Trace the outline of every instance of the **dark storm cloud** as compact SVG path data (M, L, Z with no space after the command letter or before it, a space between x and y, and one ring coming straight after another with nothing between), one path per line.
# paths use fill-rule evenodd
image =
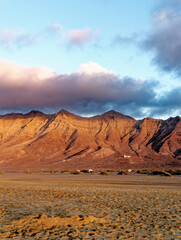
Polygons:
M112 72L109 72L97 64L93 63L85 64L84 69L75 73L69 74L59 75L47 68L31 67L24 67L8 61L0 61L0 106L1 110L31 108L64 108L84 114L99 112L112 108L119 108L127 106L138 108L149 106L152 102L156 95L154 89L158 83L153 81L143 81L127 77L121 78Z
M158 66L163 70L168 72L172 72L180 76L181 74L181 17L179 9L181 9L181 0L171 0L169 1L160 1L159 7L154 15L153 22L152 32L146 38L143 42L143 47L145 50L153 52L153 63Z
M168 106L168 107L181 109L181 87L176 87L178 88L175 88L169 91L165 92L164 96L162 98L159 103L160 106Z
M177 87L170 90L163 92L161 97L154 101L154 103L150 109L150 115L153 116L169 115L169 116L173 115L173 116L181 114L181 87Z
M106 70L96 63L83 64L79 71L71 74L57 74L50 69L45 67L25 67L11 62L5 61L0 61L0 109L1 113L8 112L13 112L22 111L26 112L33 109L45 110L51 112L64 108L75 113L84 115L97 114L112 109L117 110L125 114L140 118L150 115L155 116L159 110L161 113L166 107L172 109L179 109L181 101L181 89L177 88L164 94L159 98L154 90L160 87L158 82L153 80L145 81L128 77L123 77L121 78L113 72Z

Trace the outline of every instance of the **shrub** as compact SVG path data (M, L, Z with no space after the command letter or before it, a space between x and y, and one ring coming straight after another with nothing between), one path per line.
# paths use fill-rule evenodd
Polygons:
M32 172L30 171L25 171L26 174L32 174Z
M173 175L181 175L181 170L177 170L175 171L170 170L168 171L167 172Z
M103 172L100 172L100 175L106 176L110 175L105 171L101 171Z
M57 171L51 170L49 172L50 174L54 174L58 172Z
M63 170L62 173L71 173L71 170Z
M181 170L177 170L175 171L174 171L172 175L181 175Z
M80 171L83 173L97 173L97 171L90 169L84 169Z
M79 175L82 174L80 171L72 171L71 174Z
M125 171L120 171L116 174L119 175L129 175L129 172Z
M145 170L143 170L139 172L141 173L139 174L150 174L150 171Z
M118 172L116 170L112 169L108 169L107 172Z
M152 174L155 175L167 176L171 177L173 175L171 173L163 171L153 171Z
M89 173L89 170L84 169L80 171L83 173Z
M99 172L96 170L94 170L90 173L94 173L94 174Z
M38 174L42 173L42 171L33 171L34 174Z

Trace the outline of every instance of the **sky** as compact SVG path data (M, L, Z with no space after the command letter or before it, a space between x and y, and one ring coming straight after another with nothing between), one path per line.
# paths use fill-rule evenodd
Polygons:
M115 110L138 119L149 117L167 119L181 114L181 0L78 0L32 0L28 1L20 0L0 0L0 114L15 112L21 112L26 113L32 110L38 110L48 113L54 113L63 108L73 113L85 116L90 116L111 110Z

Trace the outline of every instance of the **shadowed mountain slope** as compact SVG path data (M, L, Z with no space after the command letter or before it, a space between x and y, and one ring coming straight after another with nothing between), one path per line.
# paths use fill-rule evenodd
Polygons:
M66 110L62 110L56 114L48 115L38 111L32 111L27 114L8 114L0 117L0 170L11 170L15 171L24 170L46 170L55 169L59 170L68 169L94 168L98 169L123 168L133 168L137 169L148 168L156 169L157 168L177 168L181 167L181 118L177 117L166 120L158 120L150 118L146 118L142 120L135 120L130 117L114 111L110 111L103 114L88 118L81 117L68 112Z

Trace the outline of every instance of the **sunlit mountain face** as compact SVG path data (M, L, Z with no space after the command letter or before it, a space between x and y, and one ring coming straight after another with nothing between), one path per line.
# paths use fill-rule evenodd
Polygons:
M73 114L65 110L62 110L55 114L47 115L38 111L32 111L27 114L9 114L0 117L0 150L1 156L0 169L7 171L17 171L30 169L33 170L47 170L51 169L55 170L76 169L119 169L123 168L140 169L162 169L178 168L180 164L181 121L181 117L170 118L166 120L160 120L149 118L138 120L115 111L111 111L88 118L84 118Z

